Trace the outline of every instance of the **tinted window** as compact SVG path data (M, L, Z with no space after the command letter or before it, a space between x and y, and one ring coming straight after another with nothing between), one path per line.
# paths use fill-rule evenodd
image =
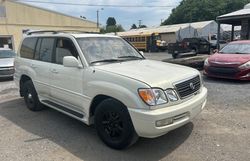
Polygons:
M40 51L42 39L40 38L39 38L36 45L35 50L35 54L34 58L35 60L39 60L40 58L39 51Z
M24 39L24 40L22 44L20 52L20 56L24 58L33 59L34 57L34 51L37 39L38 38L28 38Z
M55 58L55 63L59 64L63 64L63 57L68 56L73 56L77 58L78 58L78 54L76 49L73 43L70 39L64 38L58 38L57 41L56 45Z
M41 46L39 54L40 56L40 60L43 61L48 62L52 62L52 56L54 43L55 39L53 38L42 38Z
M224 47L220 52L222 54L250 54L250 44L242 43L231 43L233 44L229 44Z

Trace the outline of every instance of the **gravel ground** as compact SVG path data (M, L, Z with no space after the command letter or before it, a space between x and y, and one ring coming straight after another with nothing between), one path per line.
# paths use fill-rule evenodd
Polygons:
M61 160L76 161L80 160L89 161L110 161L125 160L132 161L136 160L141 161L155 161L159 160L174 161L247 161L250 157L250 92L250 82L233 81L217 79L213 79L204 77L204 81L205 85L208 89L208 102L203 112L190 123L163 136L155 139L146 139L140 138L138 142L130 148L122 151L113 150L104 145L98 137L94 127L89 127L80 122L54 110L50 109L39 112L31 112L25 106L23 99L19 98L17 89L12 80L0 80L0 161L30 161L57 161Z

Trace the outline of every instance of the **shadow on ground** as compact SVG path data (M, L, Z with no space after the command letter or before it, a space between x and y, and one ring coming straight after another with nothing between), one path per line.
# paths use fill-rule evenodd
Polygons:
M40 138L36 139L24 140L24 142L35 142L40 140L47 139L62 147L75 156L85 161L112 160L143 160L154 161L159 160L165 157L181 145L186 140L187 140L193 129L193 124L190 123L163 136L155 139L146 139L142 138L133 146L128 149L121 151L114 150L109 148L102 143L98 137L96 132L93 126L89 127L79 121L71 118L54 110L49 109L39 112L32 112L26 109L23 99L16 99L11 101L5 102L0 104L0 115L7 119L19 127L32 134L39 136Z

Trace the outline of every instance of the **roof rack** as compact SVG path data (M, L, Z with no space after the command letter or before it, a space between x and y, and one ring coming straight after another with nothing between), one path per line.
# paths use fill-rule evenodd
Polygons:
M35 31L29 31L28 30L27 35L37 34L50 33L54 34L63 33L83 33L96 34L100 34L97 32L88 32L76 30L39 30Z

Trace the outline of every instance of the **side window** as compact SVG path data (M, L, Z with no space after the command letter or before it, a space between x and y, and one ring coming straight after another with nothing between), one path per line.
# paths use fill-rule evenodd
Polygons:
M52 62L52 57L53 49L55 38L42 38L42 40L39 54L40 56L40 60L43 61L48 62Z
M37 38L27 38L23 40L22 45L20 51L20 56L24 58L33 59L34 57L34 53L36 42L37 42Z
M40 38L39 37L35 48L35 54L34 58L35 60L39 60L40 58L39 51L40 51L42 39Z
M63 57L68 56L73 56L77 58L78 60L78 54L74 44L73 43L70 39L64 38L58 38L56 44L55 59L55 63L58 64L63 64Z

